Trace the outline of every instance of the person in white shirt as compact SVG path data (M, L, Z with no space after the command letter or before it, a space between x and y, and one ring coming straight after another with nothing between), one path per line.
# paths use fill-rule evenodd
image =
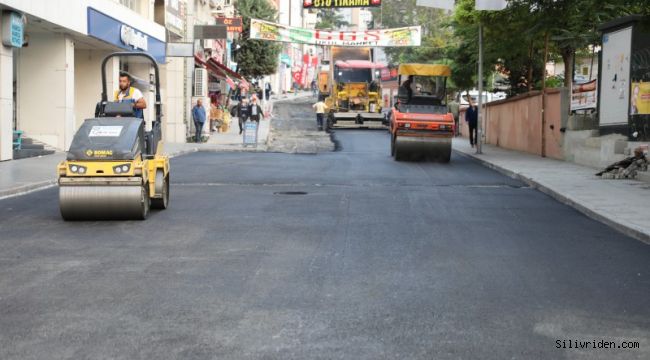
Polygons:
M316 113L318 130L321 131L324 129L324 120L325 114L328 109L328 107L322 99L318 99L320 100L312 106Z
M131 86L131 78L129 74L125 72L121 72L119 78L119 89L115 91L114 97L114 101L119 102L130 102L133 104L134 112L134 116L142 119L144 118L143 111L147 106L146 102L141 91L136 88Z

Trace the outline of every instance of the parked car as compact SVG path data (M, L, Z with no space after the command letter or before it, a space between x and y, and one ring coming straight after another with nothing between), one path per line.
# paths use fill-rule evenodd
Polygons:
M505 92L501 92L493 93L484 91L482 98L482 103L488 103L494 101L505 99L507 95ZM461 108L468 107L469 104L466 98L466 90L458 93L455 100L459 103ZM470 90L469 93L474 103L478 104L478 94L479 94L478 90Z

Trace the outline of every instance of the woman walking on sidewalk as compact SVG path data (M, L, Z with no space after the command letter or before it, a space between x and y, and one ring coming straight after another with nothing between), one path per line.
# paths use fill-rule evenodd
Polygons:
M250 120L255 121L259 123L259 122L263 115L263 111L260 105L259 105L257 96L254 95L251 99L251 103L249 107L249 110Z

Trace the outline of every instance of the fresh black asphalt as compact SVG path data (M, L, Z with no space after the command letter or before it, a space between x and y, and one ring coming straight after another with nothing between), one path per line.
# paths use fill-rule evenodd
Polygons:
M57 188L0 201L0 359L650 359L650 247L592 220L537 191L454 153L451 164L397 163L388 156L388 133L370 130L336 130L341 151L311 155L264 153L198 153L172 159L171 207L165 211L152 213L147 221L113 222L63 222L58 215ZM557 349L556 340L639 341L641 349Z

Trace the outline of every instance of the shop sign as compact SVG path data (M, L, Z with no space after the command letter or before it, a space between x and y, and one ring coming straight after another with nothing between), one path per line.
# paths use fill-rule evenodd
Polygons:
M88 19L87 18L88 35L105 42L130 51L142 51L146 52L156 59L157 62L164 63L166 54L166 45L165 41L159 40L144 32L128 24L123 23L101 12L89 7L87 11Z
M572 88L571 111L580 110L591 109L595 109L597 106L597 80L593 80L583 84L574 84Z
M398 68L396 67L390 67L388 68L383 68L379 71L381 71L380 75L382 81L393 81L397 80L398 76Z
M258 123L255 121L244 121L244 127L243 142L244 146L252 145L253 146L257 146L258 128Z
M630 106L630 115L650 115L650 82L632 82L632 90Z
M227 39L227 31L225 25L194 25L194 39L207 39L211 40L218 39Z
M399 28L358 31L336 31L312 29L293 27L256 19L251 19L250 38L254 39L303 44L331 46L370 47L387 47L420 46L421 42L421 26L415 26Z
M220 25L225 25L228 33L242 33L243 31L243 25L242 18L240 17L232 18L220 17L216 17L216 23Z
M381 0L303 0L303 8L339 8L362 7L381 7Z
M9 11L11 12L4 12L2 16L2 43L6 46L19 48L23 46L24 40L24 18L22 14L15 12Z
M140 49L146 51L148 50L148 37L142 33L137 31L132 28L128 26L123 24L120 29L120 38L123 44L131 46L135 49Z

